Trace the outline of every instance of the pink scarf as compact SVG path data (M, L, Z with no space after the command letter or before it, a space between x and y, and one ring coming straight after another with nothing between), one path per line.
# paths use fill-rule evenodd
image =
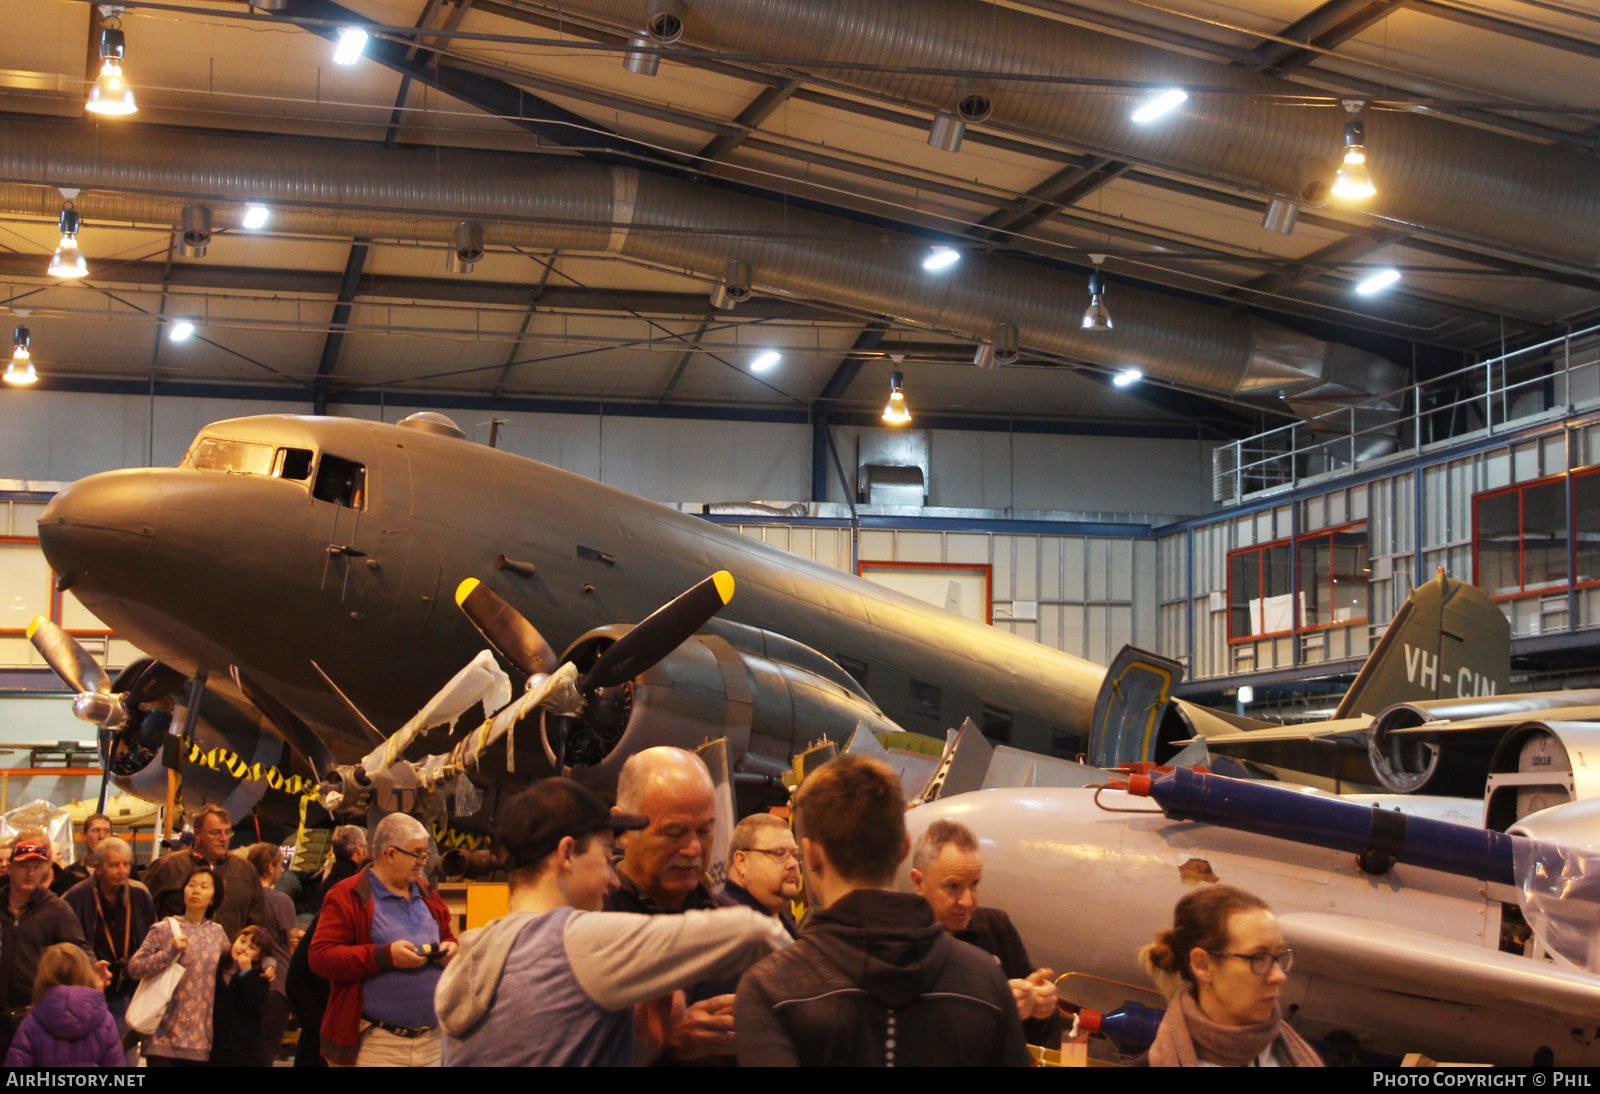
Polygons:
M1219 1025L1207 1017L1192 994L1186 989L1170 1003L1149 1054L1150 1065L1154 1067L1201 1066L1197 1047L1225 1066L1245 1066L1257 1059L1270 1045L1278 1044L1280 1060L1287 1058L1289 1065L1299 1067L1320 1067L1325 1065L1311 1048L1292 1028L1282 1022L1281 1012L1275 1009L1273 1016L1264 1022L1238 1027Z

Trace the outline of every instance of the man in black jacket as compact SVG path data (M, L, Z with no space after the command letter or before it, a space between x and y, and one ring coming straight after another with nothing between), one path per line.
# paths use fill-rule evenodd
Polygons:
M928 902L937 921L955 937L993 955L1008 979L1029 1043L1044 1046L1058 1046L1063 1031L1053 970L1035 967L1014 924L1003 910L977 904L983 868L977 838L965 825L943 818L932 823L919 838L913 851L910 877L914 891Z
M823 766L802 784L794 801L808 896L817 908L807 919L796 944L756 964L740 981L735 1012L741 1066L1027 1066L1031 1063L1011 989L992 956L949 936L920 896L890 891L898 867L909 852L902 790L892 770L878 760L847 754Z
M0 991L5 1009L0 1054L8 1047L13 1033L31 1005L33 985L42 953L52 945L63 942L74 943L89 953L82 927L69 906L48 890L47 883L51 870L52 850L47 834L40 828L22 830L16 839L11 860L6 898L0 920ZM104 979L109 979L108 965L102 961L95 963L96 972Z

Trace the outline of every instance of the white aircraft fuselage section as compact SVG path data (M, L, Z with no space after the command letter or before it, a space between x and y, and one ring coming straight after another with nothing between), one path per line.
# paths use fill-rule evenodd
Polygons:
M907 815L913 841L935 818L961 821L977 833L985 866L979 901L1008 911L1037 965L1151 988L1136 956L1160 928L1170 925L1172 908L1183 895L1209 880L1232 884L1263 897L1280 917L1298 960L1280 999L1302 1033L1315 1038L1332 1028L1354 1031L1372 1051L1397 1054L1422 1050L1437 1059L1526 1065L1535 1047L1550 1044L1559 1064L1600 1064L1600 1043L1572 1036L1573 1028L1600 1029L1600 978L1596 978L1590 1014L1558 1013L1508 1005L1492 1006L1438 984L1410 985L1398 969L1391 979L1351 975L1336 955L1298 947L1295 915L1332 915L1369 926L1374 937L1403 928L1427 934L1425 945L1460 944L1503 962L1524 962L1531 978L1549 963L1498 953L1502 909L1486 883L1404 864L1377 878L1361 872L1352 855L1206 824L1172 822L1156 811L1147 815L1105 811L1094 804L1092 789L1027 788L977 791L918 807ZM1101 799L1118 808L1149 809L1148 802L1109 791ZM1126 997L1150 1001L1108 986L1096 1003L1111 1007Z

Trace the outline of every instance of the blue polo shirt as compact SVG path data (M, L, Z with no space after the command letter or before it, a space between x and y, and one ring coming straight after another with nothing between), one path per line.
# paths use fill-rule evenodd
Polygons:
M434 1004L434 990L443 970L437 963L430 962L418 968L406 969L395 968L365 980L362 985L362 1010L366 1018L408 1028L421 1028L437 1026ZM374 877L371 887L372 913L371 941L377 947L404 940L419 948L440 942L438 924L429 910L418 885L413 881L408 897L397 896Z

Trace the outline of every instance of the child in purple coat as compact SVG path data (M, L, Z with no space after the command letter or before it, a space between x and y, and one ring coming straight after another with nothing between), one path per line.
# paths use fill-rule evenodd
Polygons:
M33 990L33 1007L19 1025L4 1062L6 1067L125 1067L126 1062L114 1021L106 1005L104 993L85 953L77 946L66 942L50 946L40 958Z

